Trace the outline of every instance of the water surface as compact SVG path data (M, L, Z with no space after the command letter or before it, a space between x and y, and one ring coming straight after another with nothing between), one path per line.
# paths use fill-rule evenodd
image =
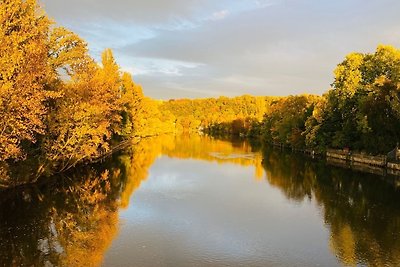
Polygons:
M81 169L54 179L49 183L6 192L0 195L0 263L5 266L186 266L400 266L400 195L397 178L353 172L308 159L301 155L295 155L257 146L244 141L226 141L198 136L166 136L146 140L98 165Z

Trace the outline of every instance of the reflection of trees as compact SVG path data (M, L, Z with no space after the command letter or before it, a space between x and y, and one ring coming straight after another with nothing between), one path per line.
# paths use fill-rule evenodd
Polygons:
M126 181L121 187L121 206L126 207L132 194L147 176L148 169L157 157L162 154L175 158L186 159L199 159L221 163L232 163L244 166L255 166L257 177L263 177L263 169L266 170L268 182L281 190L290 199L301 201L314 198L323 210L325 223L329 226L331 233L330 246L339 259L346 265L353 265L360 263L379 266L389 262L394 265L400 265L400 214L398 206L400 196L394 186L372 175L362 175L346 170L328 167L323 164L305 160L302 156L296 156L265 149L263 155L257 153L251 154L255 147L244 141L230 141L219 140L204 136L191 135L193 136L162 136L157 138L145 139L138 145L134 149L131 156L121 156L119 162L123 163ZM252 157L245 157L249 153ZM261 157L265 158L261 164Z
M265 149L263 162L270 184L280 189L290 199L297 201L302 201L306 198L314 198L324 212L325 223L329 226L331 232L330 245L333 251L344 264L353 265L360 263L376 266L383 266L388 263L396 266L400 266L400 214L399 210L400 196L397 188L388 182L371 175L355 173L347 170L328 167L324 164L307 161L297 156L277 152L269 149Z
M124 166L126 181L121 191L120 202L121 207L125 208L129 205L129 201L131 196L139 187L142 181L146 179L148 175L148 170L155 160L161 153L162 146L169 146L173 140L167 136L160 136L160 137L144 139L139 143L134 146L129 154L125 154L120 156L120 161Z
M105 171L97 177L89 177L78 187L69 187L67 191L68 196L71 200L71 209L52 209L52 220L58 236L57 242L63 249L63 255L61 261L61 266L98 266L102 261L103 255L110 244L117 231L118 218L115 200L109 198L109 194L111 190L108 171Z
M115 235L117 231L118 221L118 207L128 207L130 197L148 175L148 170L156 158L163 153L171 157L204 159L211 161L236 163L247 166L254 164L258 165L257 172L259 176L263 176L263 169L261 163L261 156L245 158L237 156L229 157L231 155L249 153L253 150L247 142L231 142L196 136L187 137L161 136L156 138L143 139L140 143L96 166L82 168L68 174L64 177L52 177L52 183L36 186L26 186L23 190L9 191L3 193L0 199L0 210L5 211L0 214L0 255L1 263L6 266L34 265L79 266L96 266L101 264L103 256ZM210 152L217 152L226 157L219 158L211 155Z
M255 145L251 145L248 141L242 140L226 140L216 139L210 136L190 135L182 135L180 136L166 136L169 140L162 141L162 144L170 144L168 145L163 145L162 149L162 153L171 157L183 159L197 159L215 162L222 164L231 163L243 166L255 166L256 168L255 174L256 178L261 178L264 174L264 170L261 163L262 156L258 153L252 153L258 150Z
M220 163L230 163L239 164L243 166L256 166L256 171L255 176L261 179L264 175L264 169L261 163L262 155L258 153L253 154L255 145L250 145L248 141L238 140L234 141L220 140L205 136L195 135L182 135L178 136L172 135L162 135L157 137L143 139L136 145L132 149L130 153L119 156L119 161L124 167L122 168L124 173L123 177L126 177L126 182L122 187L120 201L121 207L127 207L131 196L140 185L142 181L146 179L148 175L148 170L158 156L162 155L166 155L173 158L188 159L199 159L209 161L214 161Z
M309 164L305 163L304 161L289 154L279 153L271 149L267 148L264 151L263 164L266 170L268 182L272 185L282 190L286 197L299 201L303 200L305 198L312 198L312 193L313 183L315 183L315 176Z
M37 180L40 174L38 170L41 169L40 161L38 157L30 157L23 161L15 162L11 163L4 161L0 163L0 188L9 188L28 183L33 182Z
M118 207L127 207L131 196L148 174L148 170L156 158L161 152L162 147L168 147L175 139L161 138L144 139L137 145L113 156L100 164L89 167L84 167L69 173L64 177L52 177L51 182L40 186L27 186L20 190L3 192L0 198L0 210L5 211L0 214L0 265L9 266L43 266L51 264L57 266L97 266L101 264L105 252L116 234L118 226ZM2 168L6 176L7 168Z
M92 168L87 168L76 173L72 173L66 178L58 177L58 181L42 186L30 186L16 192L7 192L3 194L3 201L0 205L2 212L0 216L0 255L1 263L5 266L45 266L49 265L60 266L96 266L101 263L104 252L110 244L117 231L118 221L116 199L111 196L116 189L112 183L113 177L113 172L108 170L96 170Z
M354 265L358 263L381 266L388 262L393 265L400 265L400 219L398 190L390 183L371 175L362 175L346 170L328 167L321 163L308 161L299 156L279 152L265 148L263 154L254 153L255 147L247 142L218 140L194 135L196 136L162 136L155 138L144 139L132 148L116 155L99 165L80 169L63 177L59 177L49 184L38 186L29 186L16 192L10 190L0 196L0 263L6 266L39 265L51 264L62 266L95 266L101 264L103 256L118 230L118 207L128 207L130 197L147 177L149 168L160 154L183 159L198 159L221 163L230 163L256 167L256 177L263 177L264 169L269 183L283 192L287 198L296 201L301 201L314 198L323 212L325 222L331 231L330 248L345 265Z
M120 203L121 207L126 208L129 204L130 198L136 189L138 189L142 181L146 179L148 175L148 170L158 156L162 155L166 155L170 157L184 159L198 159L223 163L230 163L239 164L243 166L250 166L254 165L256 168L256 177L261 179L264 175L264 170L261 161L262 155L258 153L245 157L242 156L248 154L254 151L254 146L250 145L249 142L241 140L232 141L220 140L205 136L195 135L182 135L178 136L172 135L162 135L157 137L142 139L138 144L134 146L130 152L119 156L119 161L122 165L121 169L126 180L121 187ZM211 153L215 151L218 155Z

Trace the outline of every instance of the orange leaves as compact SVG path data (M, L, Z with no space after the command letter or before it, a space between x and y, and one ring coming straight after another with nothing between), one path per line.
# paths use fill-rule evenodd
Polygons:
M50 24L49 20L43 17L37 17L37 9L36 2L32 0L26 1L6 1L1 2L0 9L0 100L1 104L0 108L0 124L2 128L0 132L0 138L2 141L0 145L0 160L5 160L11 158L19 158L23 156L23 152L20 144L22 140L36 141L35 135L44 133L44 125L42 122L43 116L47 112L43 102L47 100L47 96L43 89L43 82L49 71L47 60L46 34Z
M72 32L62 27L58 27L51 30L49 34L48 43L48 51L49 63L51 67L55 72L61 68L69 75L71 75L75 72L79 70L88 60L87 49L87 45L79 36ZM57 77L57 73L53 74Z
M62 162L62 168L69 168L84 160L91 160L100 156L109 150L112 139L118 136L123 137L130 136L133 132L134 122L138 116L138 110L142 95L141 88L134 84L131 77L127 74L121 74L112 54L111 50L106 50L103 54L102 66L97 66L92 60L85 67L85 72L77 71L71 77L71 81L67 83L63 90L63 96L55 101L55 107L49 115L49 130L44 147L46 155L50 160Z
M40 15L35 0L23 1L13 1L5 0L0 6L0 126L0 160L21 158L25 153L21 145L22 141L36 142L38 135L44 135L42 149L47 158L52 161L60 160L65 167L72 166L83 160L94 158L109 150L109 143L113 135L121 134L121 120L123 111L133 114L138 105L134 103L136 99L142 97L141 89L125 76L125 85L122 81L119 67L115 62L112 52L108 49L103 53L102 67L98 66L88 54L86 43L71 31L61 27L49 29L50 22L45 15ZM130 91L123 93L123 86ZM66 74L70 77L62 77Z

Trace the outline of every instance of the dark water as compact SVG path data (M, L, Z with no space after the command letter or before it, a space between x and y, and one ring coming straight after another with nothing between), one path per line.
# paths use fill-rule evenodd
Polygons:
M246 266L400 266L400 188L398 179L354 172L309 160L301 155L294 155L256 146L242 141L231 142L196 136L188 137L167 136L147 140L99 164L56 177L48 183L0 193L0 266Z

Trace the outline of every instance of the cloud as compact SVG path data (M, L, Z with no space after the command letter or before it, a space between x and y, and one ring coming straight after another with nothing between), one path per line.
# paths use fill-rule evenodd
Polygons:
M169 23L178 23L182 20L191 20L194 16L203 14L225 5L230 1L224 0L219 1L207 0L148 0L144 1L140 0L116 0L112 1L106 0L71 0L67 1L61 0L40 0L49 14L64 22L69 22L73 21L78 22L96 21L98 22L110 20L125 23L130 22L147 25L155 25Z
M271 6L276 4L280 1L274 0L256 0L255 2L256 6L261 7L259 8L263 8Z
M229 11L227 10L220 10L222 11L215 12L213 13L212 18L214 20L218 20L223 19L229 15Z
M156 98L196 97L222 94L232 96L246 93L260 95L284 95L302 93L323 93L332 81L332 71L347 53L355 51L372 52L380 42L400 46L399 32L400 18L397 11L400 10L400 2L396 0L352 0L323 1L311 0L264 0L222 1L201 0L139 1L73 0L66 2L59 0L45 0L49 13L69 25L91 43L95 53L106 47L114 48L119 64L135 73L135 79L143 85L145 93Z
M395 12L387 12L378 5L365 3L359 7L357 12L344 3L334 6L318 4L314 1L302 1L298 3L289 1L284 4L271 6L267 9L252 10L217 21L208 22L199 28L183 30L177 34L172 31L158 31L155 38L146 40L123 48L124 53L135 56L201 63L208 67L208 72L202 78L209 81L205 88L214 88L219 91L225 91L228 96L233 92L260 94L284 95L307 92L312 93L321 93L327 89L332 81L332 72L336 64L340 62L346 54L355 50L372 52L378 43L389 40L387 32L390 28L397 27L399 20ZM373 12L377 15L381 15L384 20L377 21L374 17L366 16L364 12Z
M133 75L138 76L152 76L156 75L165 76L183 76L183 71L197 68L201 66L201 64L197 63L183 62L179 61L175 61L164 59L140 58L135 58L130 60L131 63L126 63L123 59L124 65L130 65L131 67L122 68L123 70L129 72Z

